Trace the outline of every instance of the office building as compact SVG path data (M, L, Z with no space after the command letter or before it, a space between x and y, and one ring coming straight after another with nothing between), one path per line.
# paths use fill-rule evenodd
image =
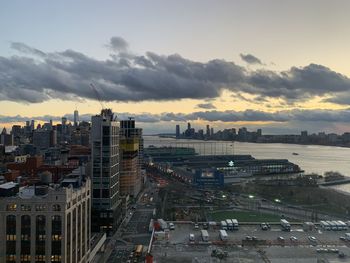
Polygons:
M74 113L74 126L77 127L79 123L79 115L78 110L75 110Z
M103 109L100 115L92 116L91 141L92 184L93 193L92 212L92 228L94 232L104 231L108 234L112 234L121 220L122 215L121 210L121 200L119 196L119 131L120 133L119 123L110 109Z
M180 136L180 125L176 125L176 138L179 138Z
M56 145L57 143L57 137L56 130L42 129L44 128L40 129L34 130L33 135L33 145L37 147L39 149L47 149Z
M122 120L120 123L120 161L121 165L120 174L120 194L125 196L130 195L128 196L136 197L140 191L142 183L141 172L141 163L143 143L142 140L142 129L136 128L135 125L135 121L132 117L127 120Z
M8 134L6 128L3 128L3 129L0 135L0 144L4 145L5 146L13 146L14 140L13 134Z
M0 262L13 263L19 262L24 263L30 262L43 263L51 262L70 263L81 263L90 262L90 238L91 234L90 229L90 179L72 178L67 178L62 181L61 185L48 185L28 186L19 189L17 184L11 182L0 185L0 237Z

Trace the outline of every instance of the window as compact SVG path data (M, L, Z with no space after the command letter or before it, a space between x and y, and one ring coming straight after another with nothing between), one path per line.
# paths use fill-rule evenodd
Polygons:
M18 206L14 203L10 204L8 204L7 207L7 211L16 211L17 207Z
M36 255L35 257L35 261L36 263L39 262L46 262L46 256L44 255Z
M61 262L61 255L52 255L51 258L51 262Z
M36 262L38 263L45 262L45 250L46 230L46 217L43 215L38 215L36 218L36 253L37 257L39 257L42 259L36 259Z
M21 216L21 247L20 251L21 255L21 262L25 262L30 261L30 256L31 250L30 252L31 244L31 217L28 215L25 215Z
M94 189L93 192L93 198L100 198L101 197L100 194L100 189Z
M16 255L12 255L14 254L10 255L6 255L6 262L12 262L10 263L15 262L16 262Z
M6 218L6 261L10 263L11 262L12 263L16 261L16 255L15 257L16 251L16 216L12 215L8 215Z
M23 262L30 262L31 260L31 255L29 254L24 254L26 255L21 255L20 257L20 261Z
M52 252L51 250L52 255L51 258L51 262L60 262L61 260L61 249L62 229L62 220L61 216L57 215L53 216L52 216L51 220L52 220L51 242Z
M58 204L54 204L52 208L54 212L55 211L61 211L61 206Z
M107 189L102 189L102 198L109 198L109 190Z
M31 205L21 205L21 211L31 211Z
M47 206L42 204L38 205L36 205L36 211L43 211L47 210Z

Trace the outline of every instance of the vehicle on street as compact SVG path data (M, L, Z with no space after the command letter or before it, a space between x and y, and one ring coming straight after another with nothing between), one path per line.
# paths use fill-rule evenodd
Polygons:
M199 225L196 223L195 222L194 227L195 229L199 229Z
M174 223L169 223L169 229L171 230L175 230L175 226Z
M209 234L207 230L201 230L202 241L203 240L205 242L209 241Z
M224 230L219 230L219 235L221 240L223 241L227 241L228 239L228 235L226 231Z
M313 243L317 242L317 239L313 236L308 236L309 241L313 242Z
M263 222L263 223L260 224L261 230L265 230L263 231L268 230L268 228L267 224Z
M291 236L290 239L292 242L296 242L298 240L295 236Z
M226 221L222 220L224 221L221 221L220 225L221 223L221 229L223 230L227 230L227 225Z
M276 239L279 241L284 242L285 238L284 240L284 237L280 236Z
M289 231L291 230L291 226L289 222L285 219L281 219L280 221L281 227L283 231Z

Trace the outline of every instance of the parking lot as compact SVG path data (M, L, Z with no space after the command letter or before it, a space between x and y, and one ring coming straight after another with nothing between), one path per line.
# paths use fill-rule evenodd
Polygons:
M344 235L347 231L323 231L318 229L308 232L304 232L301 225L294 225L289 233L281 230L278 225L272 225L270 230L261 230L260 225L240 225L239 230L231 231L227 230L228 238L226 242L221 241L219 235L219 226L213 228L212 226L207 229L209 236L209 242L203 242L200 231L201 227L195 230L193 224L175 224L175 230L171 230L169 234L169 240L157 240L154 244L153 254L160 260L156 262L177 262L165 260L176 260L171 257L180 257L179 262L191 262L195 257L200 262L317 262L317 259L326 259L330 262L348 262L350 255L349 242L340 240L339 237ZM222 261L218 261L210 256L211 251L216 248L224 249L228 253L228 257ZM195 234L195 242L189 242L189 233ZM345 254L344 258L339 257L340 252ZM238 256L240 260L236 260Z
M260 225L241 225L238 230L231 231L227 229L228 238L227 243L241 244L243 240L251 239L252 238L258 240L266 240L267 244L276 245L295 245L293 246L302 245L338 245L340 246L349 244L348 242L340 240L340 236L344 236L347 231L325 231L318 229L309 232L305 232L300 225L292 226L291 232L282 231L279 225L272 225L270 230L261 230ZM180 243L185 244L189 243L189 234L191 233L195 235L195 243L202 243L200 228L195 230L193 224L176 224L175 230L170 231L169 239L168 241L173 244L178 244ZM209 234L209 242L214 243L221 242L219 235L220 226L215 227L211 227L207 230ZM311 236L316 240L312 240Z

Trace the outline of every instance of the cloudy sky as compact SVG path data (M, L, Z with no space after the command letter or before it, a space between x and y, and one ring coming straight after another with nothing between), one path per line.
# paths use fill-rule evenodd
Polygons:
M101 106L89 83L94 84L103 101L103 106L112 108L120 118L135 116L139 124L148 133L174 131L175 123L184 126L190 120L197 129L209 124L217 129L245 126L252 129L262 128L264 133L298 133L305 128L311 131L341 132L350 131L350 26L350 2L345 0L273 1L264 0L246 1L184 1L62 1L12 1L0 2L0 127L35 119L39 121L58 120L63 116L71 117L74 110L78 109L83 120L100 111Z

